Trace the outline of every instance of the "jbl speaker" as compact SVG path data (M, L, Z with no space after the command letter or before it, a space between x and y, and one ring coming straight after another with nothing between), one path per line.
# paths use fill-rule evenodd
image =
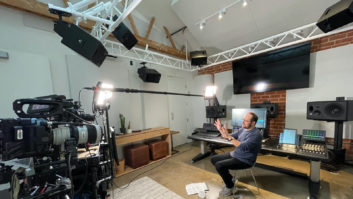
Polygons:
M161 76L161 74L157 71L156 70L145 67L142 67L138 69L138 72L139 76L144 82L159 83Z
M251 108L266 108L267 110L267 117L271 118L275 118L277 116L278 110L278 104L274 103L265 103L261 104L251 104Z
M318 21L316 25L325 33L331 31L347 24L353 21L353 0L342 0L326 9L325 11Z
M307 105L307 119L315 120L332 121L349 121L353 120L353 100L347 100L343 101L324 101L308 102Z
M207 55L206 51L192 51L191 53L190 51L191 65L197 66L204 65L208 64L207 63Z
M74 24L69 24L63 21L56 21L54 25L54 31L59 34L62 38L61 42L68 47L86 58L91 61L98 66L102 64L108 54L107 50L105 48L102 43L91 35L80 28Z
M129 50L137 43L137 39L135 37L127 27L122 23L120 23L118 27L112 32L116 39L117 39Z

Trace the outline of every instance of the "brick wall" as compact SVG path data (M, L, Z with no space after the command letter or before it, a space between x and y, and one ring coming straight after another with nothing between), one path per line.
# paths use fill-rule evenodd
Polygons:
M314 40L311 43L311 52L315 52L338 47L350 44L353 44L353 30L347 30L349 31L342 32L337 34L331 35Z
M251 93L251 104L260 104L265 102L263 101L267 101L271 103L277 103L278 105L278 113L276 118L269 118L267 122L267 126L269 131L269 136L272 137L279 137L279 134L282 132L285 127L285 117L286 97L286 90L281 90L283 91L275 91L265 92L255 93Z

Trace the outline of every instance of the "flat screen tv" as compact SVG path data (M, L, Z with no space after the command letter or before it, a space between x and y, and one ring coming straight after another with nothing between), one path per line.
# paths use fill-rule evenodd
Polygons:
M310 43L306 43L284 48L266 53L251 57L239 60L233 62L233 82L234 94L239 94L270 91L291 89L300 88L305 88L309 87L310 59Z

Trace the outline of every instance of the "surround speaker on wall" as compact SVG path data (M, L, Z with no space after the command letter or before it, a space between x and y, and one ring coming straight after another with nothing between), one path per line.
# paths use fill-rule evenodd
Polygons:
M326 33L333 30L345 25L351 22L353 22L353 0L342 0L326 9L323 14L320 18L317 23L317 25L322 31Z
M138 69L139 78L140 77L144 82L159 83L161 76L161 74L157 71L153 69L148 68L144 66Z
M74 24L69 24L63 21L55 21L54 27L54 31L59 34L62 38L61 43L62 43L79 54L91 61L98 66L102 64L108 54L107 50L105 48L102 43L91 35L80 28Z
M206 65L207 63L207 55L206 51L192 51L191 53L190 51L191 65L197 66Z
M315 120L330 121L349 121L353 120L353 100L347 100L343 101L324 101L308 102L307 105L307 119Z
M132 34L130 30L123 24L125 23L120 23L118 27L112 32L115 37L129 50L135 45L137 44L137 40L134 35L135 34Z
M265 103L261 104L251 104L251 108L266 108L267 110L267 117L270 118L275 118L277 116L278 110L278 104L274 103Z

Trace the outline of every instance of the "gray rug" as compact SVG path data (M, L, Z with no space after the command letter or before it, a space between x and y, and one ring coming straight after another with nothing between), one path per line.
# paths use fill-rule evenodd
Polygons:
M129 186L125 185L121 187L114 190L114 193L111 194L111 197L115 199L183 199L183 197L182 197L160 184L150 178L146 176L144 177L139 179L135 181L131 182Z

